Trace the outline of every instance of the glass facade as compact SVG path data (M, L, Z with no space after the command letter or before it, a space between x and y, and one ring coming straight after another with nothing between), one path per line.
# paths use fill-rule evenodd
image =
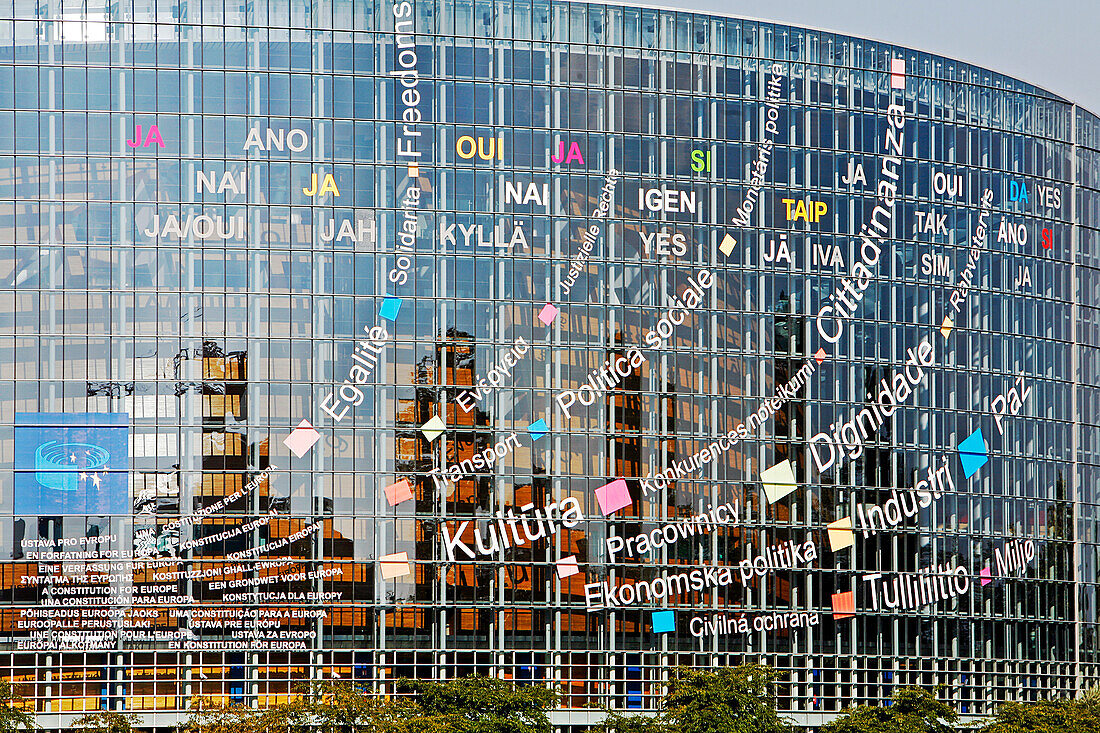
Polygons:
M341 678L390 695L396 677L448 678L473 672L560 688L562 728L596 721L599 709L653 710L670 667L766 662L785 672L780 708L800 724L818 724L852 702L882 702L897 686L941 684L962 715L987 715L1002 701L1073 693L1100 679L1097 601L1100 459L1100 120L1075 104L1023 82L954 59L832 33L727 17L557 0L198 2L5 2L0 13L0 674L33 700L42 726L62 728L83 711L124 709L159 727L176 724L197 697L262 706L289 699L295 681Z

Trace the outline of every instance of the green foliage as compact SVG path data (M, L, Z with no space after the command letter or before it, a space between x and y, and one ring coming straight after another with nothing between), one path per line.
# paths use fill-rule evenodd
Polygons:
M307 718L316 724L316 730L326 733L358 733L363 730L372 733L443 733L443 721L434 721L424 715L412 700L397 698L387 698L363 691L347 681L331 682L315 682L310 689L310 695L303 703Z
M792 730L791 725L776 713L776 681L781 675L772 668L756 664L743 664L738 667L707 671L681 667L670 681L664 703L666 722L677 733L786 733Z
M599 733L673 733L660 715L653 716L641 714L625 714L614 711L606 711L606 715L603 721L593 729Z
M903 688L894 692L891 698L894 704L887 706L856 706L844 711L841 716L822 727L822 733L950 733L953 729L952 725L957 719L957 714L951 705L937 699L935 695L921 688Z
M0 680L0 733L13 733L20 730L38 730L33 714L26 710L27 702L7 680Z
M425 724L440 723L449 733L553 733L548 713L558 698L558 693L538 685L516 685L509 681L486 677L471 676L440 682L413 680L399 680L399 689L415 692L415 702Z
M1044 701L1035 703L1024 703L1012 702L1003 704L998 710L997 715L980 729L980 733L1082 733L1086 731L1100 731L1100 702L1093 697L1089 699Z
M137 716L133 714L114 711L100 711L92 713L88 713L75 720L72 728L77 731L84 731L88 733L131 733L138 720Z

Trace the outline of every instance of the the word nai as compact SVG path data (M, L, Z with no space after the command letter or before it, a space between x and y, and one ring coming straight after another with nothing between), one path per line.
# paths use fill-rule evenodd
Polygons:
M261 138L259 128L250 128L244 144L244 151L248 152L250 148L263 151L283 151L287 149L293 152L302 152L308 145L308 136L305 131L298 129L293 129L289 131L266 129L266 138Z
M504 181L504 203L527 205L532 203L538 206L549 207L549 189L548 184L544 183L540 186L533 182L529 182L524 191L522 182Z
M239 172L239 178L229 171L223 173L215 187L215 180L219 174L212 172L208 173L201 171L196 171L196 193L211 193L220 195L228 192L238 195L246 194L246 171Z

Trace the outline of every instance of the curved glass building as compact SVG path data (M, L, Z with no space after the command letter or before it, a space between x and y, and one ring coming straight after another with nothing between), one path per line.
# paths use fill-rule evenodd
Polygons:
M882 42L752 20L606 4L543 0L56 3L8 0L0 12L0 675L34 703L40 726L62 729L86 710L132 710L149 726L175 726L198 699L262 707L291 698L296 681L340 678L391 695L395 678L487 674L561 690L555 724L577 730L609 709L652 711L671 667L765 662L782 670L781 710L803 726L818 725L852 702L882 702L897 686L939 684L963 716L988 715L1001 701L1073 694L1098 680L1097 541L1100 434L1100 120L1069 100L987 69Z

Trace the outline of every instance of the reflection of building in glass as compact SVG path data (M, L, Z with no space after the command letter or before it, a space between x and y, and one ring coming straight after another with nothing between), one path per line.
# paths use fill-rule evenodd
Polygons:
M444 678L475 672L562 687L562 730L593 722L593 708L652 709L669 666L768 662L788 674L781 705L797 722L814 725L851 702L880 701L899 685L943 683L961 714L983 716L1004 700L1072 693L1099 677L1095 551L1100 411L1100 120L1072 103L1025 83L948 58L834 34L735 18L554 0L414 4L420 121L406 121L393 71L397 38L388 4L340 1L324 12L287 4L202 7L171 18L147 2L74 16L20 6L0 47L0 484L0 559L8 604L0 613L0 667L34 700L44 726L63 729L81 711L123 707L162 727L181 719L194 696L261 706L290 698L293 681L337 676L389 694L397 676ZM127 501L98 512L21 512L19 446L22 414L128 414ZM882 176L889 100L905 100L896 212L868 287L835 342L823 342L816 316L860 256L859 226L871 219ZM861 438L861 453L837 468L815 470L811 442L862 410L929 334L938 358L906 405ZM867 575L907 573L955 562L971 573L969 593L915 610L874 609ZM616 587L714 567L734 568L731 584L590 612L586 584ZM536 540L480 554L475 537L512 531L498 522L569 499L578 501L585 520ZM403 299L369 379L341 394L348 415L337 422L317 407L339 388L386 295ZM29 628L27 611L68 597L60 585L128 613L126 626ZM65 584L20 582L52 573L35 553L79 550L154 561L128 583L87 580L89 557L54 563ZM860 517L878 517L945 459L955 486L913 516L863 535ZM808 383L749 434L696 469L677 469L754 416L822 348ZM713 505L736 506L737 521L644 551L608 550L617 541L691 524ZM970 295L945 336L943 310L966 267L984 188L995 196ZM819 554L809 568L741 577L741 564L770 547L811 538ZM557 399L635 348L644 362L565 418ZM562 289L611 169L619 171L612 210L567 295ZM717 283L656 348L645 339L704 268ZM409 185L421 187L405 283L391 280ZM468 412L459 403L522 337L530 350ZM735 228L764 138L776 140L749 226ZM772 504L763 496L760 472L789 459L799 487ZM514 432L517 444L497 463L440 483L431 473L470 463ZM956 446L980 426L990 460L966 479ZM604 517L594 491L625 477L633 503ZM288 454L282 438L305 418L320 434L302 458ZM752 629L752 621L790 612L819 615L812 628ZM855 516L855 548L831 552L826 525ZM397 155L404 121L420 130L416 171ZM995 572L1015 539L1035 542L1026 567ZM750 630L695 635L702 622L745 615ZM383 579L379 558L406 551L412 573ZM854 590L855 618L833 620L832 597ZM407 479L414 498L390 506L383 488ZM774 66L782 88L774 120L765 105ZM652 612L673 610L676 630L655 633ZM420 429L438 415L448 429L432 441ZM547 302L561 309L548 326L536 317ZM528 427L542 417L548 431L535 441ZM446 546L458 534L475 556ZM641 482L671 472L651 494ZM571 555L580 572L558 576ZM904 60L900 89L890 60Z

